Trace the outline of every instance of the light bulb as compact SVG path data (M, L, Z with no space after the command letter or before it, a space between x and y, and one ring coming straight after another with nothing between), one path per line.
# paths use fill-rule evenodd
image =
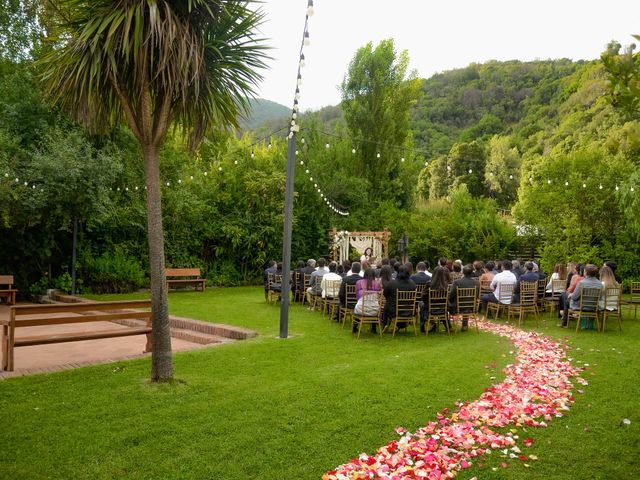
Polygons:
M355 154L356 153L356 149L354 147L352 150L352 154Z
M304 34L304 38L303 42L304 46L309 46L310 44L310 38L308 30L307 32L306 30Z

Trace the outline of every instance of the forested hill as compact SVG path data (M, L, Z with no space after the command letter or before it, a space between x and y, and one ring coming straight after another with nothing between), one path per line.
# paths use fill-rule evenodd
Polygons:
M558 109L565 96L569 78L586 65L584 61L574 62L568 59L523 62L515 60L503 62L493 61L482 64L472 64L464 68L452 70L437 74L423 81L423 94L412 112L410 128L413 134L415 147L424 151L427 159L447 153L456 142L470 142L476 140L488 140L494 135L519 135L516 140L522 141L539 129L559 124ZM315 112L307 112L302 118L316 117L325 131L332 131L342 118L340 106L331 106ZM247 126L257 137L263 136L285 124L280 118L261 118L257 114Z
M256 99L251 102L251 110L249 113L248 118L241 120L240 124L242 130L253 130L266 123L273 122L281 123L286 125L290 111L288 107L272 101L264 99Z
M505 62L491 61L484 64L472 64L467 67L437 74L424 81L422 96L412 113L411 129L414 134L416 146L428 152L427 158L448 153L454 143L489 138L495 134L510 134L522 128L523 119L535 116L537 121L541 117L557 117L557 111L549 104L556 103L564 88L562 81L574 73L585 62L573 62L567 59L525 62L513 60Z

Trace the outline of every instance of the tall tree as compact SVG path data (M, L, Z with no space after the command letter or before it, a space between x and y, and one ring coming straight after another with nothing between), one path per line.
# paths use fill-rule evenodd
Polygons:
M347 124L357 146L357 161L355 174L369 181L369 196L375 198L395 198L398 189L410 187L395 184L389 181L398 177L402 154L402 148L405 144L409 131L409 121L410 109L419 99L421 82L414 71L408 72L409 58L407 51L397 53L392 39L383 40L374 50L371 42L358 50L350 64L341 86L342 96L342 106Z
M60 37L52 50L41 61L48 93L63 108L92 129L104 130L124 120L141 145L145 173L148 237L154 336L151 377L153 381L167 381L173 377L167 294L164 283L164 246L161 203L159 153L171 124L179 125L187 132L191 147L196 146L206 132L218 127L236 124L238 113L248 111L248 96L253 96L253 88L262 77L256 71L265 66L265 47L254 35L264 16L260 9L253 10L250 0L134 0L126 1L100 0L54 0L61 17Z
M618 108L625 114L632 119L640 119L640 52L634 52L636 46L632 44L624 49L622 53L620 52L621 46L618 42L613 41L608 44L606 51L601 56L603 64L608 75L609 85L609 98L614 107ZM640 41L640 34L633 37Z

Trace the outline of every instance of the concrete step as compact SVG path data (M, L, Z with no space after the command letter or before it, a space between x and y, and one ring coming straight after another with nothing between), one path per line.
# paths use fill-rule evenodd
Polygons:
M216 335L184 329L171 328L171 337L191 342L205 345L212 344L233 342L234 340L224 337Z
M244 332L239 332L234 328L225 328L225 325L212 324L186 319L181 319L177 323L172 316L171 321L171 336L180 339L201 344L226 343L243 338L239 335ZM141 319L123 319L113 321L123 326L136 327L144 326L146 322Z

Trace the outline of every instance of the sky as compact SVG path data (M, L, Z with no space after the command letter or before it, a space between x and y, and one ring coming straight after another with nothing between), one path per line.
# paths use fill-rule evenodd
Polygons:
M464 67L473 62L567 58L589 60L597 58L613 38L625 46L634 41L632 34L640 34L640 0L483 0L368 0L314 0L315 14L309 18L310 46L303 48L307 64L302 70L300 107L302 111L338 104L340 99L339 86L356 51L371 41L376 45L381 40L393 37L397 51L408 50L412 68L416 69L420 77L426 78L438 72ZM264 78L257 96L292 107L307 0L265 0L262 6L267 18L260 31L271 48L269 70L263 72Z

